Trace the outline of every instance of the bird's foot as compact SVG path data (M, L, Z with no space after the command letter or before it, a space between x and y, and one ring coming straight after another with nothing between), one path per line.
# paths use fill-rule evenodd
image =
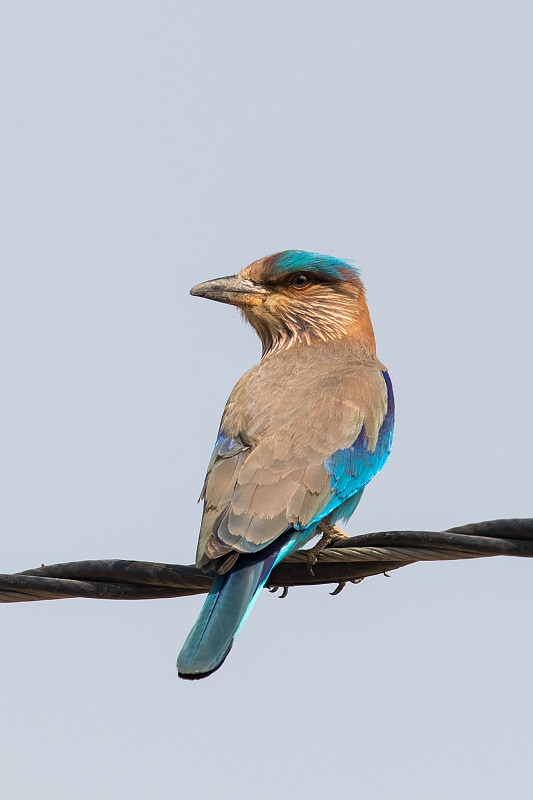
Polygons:
M317 563L318 557L324 549L334 542L341 539L349 538L347 534L339 528L324 522L320 522L316 530L321 534L321 538L318 543L308 550L304 551L310 567Z
M334 542L341 539L345 539L349 538L348 534L338 527L321 521L316 529L323 534L323 537L328 537L329 541L327 542Z

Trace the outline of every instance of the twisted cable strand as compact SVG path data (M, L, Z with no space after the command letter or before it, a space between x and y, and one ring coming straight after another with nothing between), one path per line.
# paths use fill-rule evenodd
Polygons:
M364 534L335 542L320 553L316 564L311 565L304 551L292 554L274 569L267 583L267 587L344 583L390 571L416 562L480 558L499 555L533 557L533 519L511 519L480 522L453 528L443 532L419 531L390 531ZM213 577L191 566L111 559L74 562L45 566L10 575L0 575L0 602L5 603L80 597L103 599L153 599L185 596L208 592Z

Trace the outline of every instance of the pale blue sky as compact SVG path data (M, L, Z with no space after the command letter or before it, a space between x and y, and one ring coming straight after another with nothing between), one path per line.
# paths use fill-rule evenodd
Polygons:
M201 514L197 500L226 398L235 381L260 356L259 342L233 309L188 296L192 284L236 271L255 258L289 247L353 258L365 280L381 359L390 369L397 397L397 428L391 461L367 492L347 530L436 529L497 517L531 516L531 337L533 170L533 9L529 2L178 2L31 2L0 5L2 269L0 275L0 488L1 572L61 561L113 557L191 563ZM204 682L178 681L174 661L202 598L118 603L76 600L2 606L2 782L15 800L96 797L351 798L378 800L531 797L530 745L533 725L533 566L524 559L418 565L353 586L331 599L325 587L292 590L285 602L263 593L222 670Z

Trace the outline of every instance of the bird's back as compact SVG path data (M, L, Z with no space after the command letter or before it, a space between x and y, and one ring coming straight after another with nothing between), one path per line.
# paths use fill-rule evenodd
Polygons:
M310 347L293 348L269 355L244 375L233 390L223 415L217 447L221 448L210 464L204 488L205 509L198 549L198 563L204 564L233 552L234 556L226 564L235 562L235 554L254 552L266 546L291 526L302 530L321 518L321 511L330 505L332 492L331 478L324 462L335 453L350 448L362 432L370 452L374 452L387 409L388 393L383 373L385 369L377 359L358 347L337 346L329 344Z

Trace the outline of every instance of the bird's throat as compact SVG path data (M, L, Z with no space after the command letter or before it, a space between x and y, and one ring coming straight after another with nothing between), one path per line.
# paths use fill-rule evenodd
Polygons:
M255 329L262 343L263 357L297 346L309 346L342 340L356 342L367 350L369 354L375 356L376 348L372 324L364 296L361 291L356 308L342 303L331 303L298 309L298 314L291 310L280 310L275 314L266 314L262 308L258 314L255 308L241 308L243 316Z

